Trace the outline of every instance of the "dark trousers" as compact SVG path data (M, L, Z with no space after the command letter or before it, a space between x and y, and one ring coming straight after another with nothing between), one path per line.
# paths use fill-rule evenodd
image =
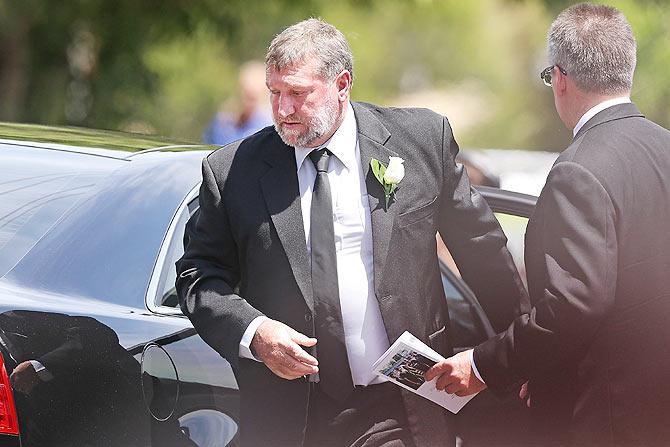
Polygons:
M342 405L325 394L319 389L318 383L314 383L311 390L304 447L415 447L408 425L406 413L398 386L391 383L386 383L356 388Z

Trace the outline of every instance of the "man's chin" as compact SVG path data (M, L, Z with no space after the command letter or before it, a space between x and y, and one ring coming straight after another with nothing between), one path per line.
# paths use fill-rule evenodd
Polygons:
M317 139L315 138L310 138L308 141L305 135L301 133L297 133L289 132L282 130L281 131L277 129L278 134L284 143L290 146L297 147L311 147L311 143Z
M297 146L298 144L299 136L295 135L288 134L284 132L277 132L284 143L290 146Z

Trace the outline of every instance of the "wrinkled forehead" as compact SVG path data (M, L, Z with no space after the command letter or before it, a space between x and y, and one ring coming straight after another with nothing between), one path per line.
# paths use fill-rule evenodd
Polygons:
M270 64L266 66L266 83L270 84L271 82L280 79L287 82L303 82L326 81L321 69L321 65L315 57L310 57L282 66L275 64Z

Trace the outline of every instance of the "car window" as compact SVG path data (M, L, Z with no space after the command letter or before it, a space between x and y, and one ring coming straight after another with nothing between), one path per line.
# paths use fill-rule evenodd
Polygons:
M183 240L186 224L191 215L198 209L198 197L188 202L187 207L182 210L178 216L174 227L174 231L169 241L165 242L169 244L160 275L155 301L156 306L179 308L177 293L175 288L176 274L175 263L184 254Z
M97 158L62 151L36 150L32 148L4 146L2 150L2 178L0 182L0 277L4 276L67 211L88 194L99 179L120 163L116 160ZM82 159L96 161L85 164Z

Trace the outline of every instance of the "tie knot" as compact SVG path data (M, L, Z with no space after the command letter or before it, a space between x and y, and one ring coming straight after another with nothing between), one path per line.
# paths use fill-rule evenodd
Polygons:
M309 157L313 163L318 173L319 172L327 172L328 168L329 158L331 153L326 147L321 149L315 150L309 153Z

